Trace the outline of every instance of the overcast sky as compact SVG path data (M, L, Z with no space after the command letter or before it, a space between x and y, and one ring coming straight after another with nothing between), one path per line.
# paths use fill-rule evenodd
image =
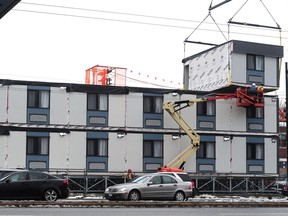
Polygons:
M211 11L211 15L195 30L208 14L208 10L211 0L72 0L22 0L16 7L0 20L0 38L1 44L0 61L0 78L8 79L32 80L77 83L85 83L85 70L95 65L103 65L127 68L128 84L144 86L148 83L155 83L154 87L166 87L181 88L183 67L181 62L183 58L210 47L182 43L191 33L189 40L206 42L219 44L231 39L245 40L280 45L280 33L276 30L257 28L244 28L238 25L232 25L228 28L227 22L231 17L233 21L252 23L271 26L276 26L275 20L282 29L282 44L285 48L285 55L282 66L282 75L284 72L285 64L288 60L287 55L288 35L287 16L288 0L250 0L245 4L246 0L234 0ZM215 5L225 0L215 0L211 3ZM213 22L212 17L216 20L217 25ZM136 78L143 82L135 82ZM282 83L280 89L285 89ZM264 4L270 13L265 9Z

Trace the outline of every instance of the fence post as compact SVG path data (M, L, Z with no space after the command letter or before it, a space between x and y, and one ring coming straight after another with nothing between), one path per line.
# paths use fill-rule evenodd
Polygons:
M85 186L84 193L84 197L86 197L88 192L88 179L89 178L85 177Z

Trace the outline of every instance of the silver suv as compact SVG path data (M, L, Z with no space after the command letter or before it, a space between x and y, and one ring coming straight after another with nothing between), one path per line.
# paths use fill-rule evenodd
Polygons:
M134 179L130 182L123 184L119 184L111 186L106 189L104 194L106 199L111 200L118 200L116 199L126 200L137 201L141 199L153 199L183 201L192 196L192 185L191 181L183 181L179 174L165 173L159 172L157 173L153 173L140 176Z

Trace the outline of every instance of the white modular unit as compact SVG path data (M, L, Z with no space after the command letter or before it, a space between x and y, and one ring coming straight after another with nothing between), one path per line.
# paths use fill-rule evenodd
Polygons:
M264 116L264 126L265 132L272 132L276 133L278 130L278 104L277 106L278 101L277 97L265 97L265 101Z
M26 133L24 132L10 132L10 136L0 136L0 152L1 150L0 157L0 167L11 168L25 168L26 156Z
M273 139L269 138L265 138L264 141L265 150L264 151L265 164L264 165L265 173L269 174L273 173L271 174L277 173L277 167L278 161L276 155L277 157L277 151L278 153L277 147L278 149L277 141Z
M51 87L50 90L50 123L53 124L67 124L68 122L69 98L68 99L69 94L66 91L65 89L55 87Z
M0 122L6 122L7 114L6 110L7 106L7 91L8 87L6 86L0 86L0 100L1 98L0 103ZM1 161L1 156L0 159Z
M85 93L73 92L66 92L66 89L63 87L51 87L50 100L50 123L53 124L61 124L80 125L84 125L86 124L87 102L87 94Z
M235 98L231 99L229 99L223 100L225 99L217 100L216 103L216 128L217 130L236 131L246 131L246 108L241 107L237 107Z
M50 133L50 141L49 164L49 168L57 168L61 169L65 168L76 169L86 169L86 132L72 132L68 134Z
M132 169L134 173L135 172L143 172L143 143L143 135L141 134L128 134L121 138L117 138L117 133L110 133L109 136L109 144L108 153L109 157L108 164L108 170L111 172L123 172L128 170L126 169Z
M132 92L134 93L128 93L130 94L126 95L126 101L127 113L126 120L127 124L125 124L129 127L143 127L143 93L136 93Z
M13 86L9 86L8 103L9 103L8 116L8 120L9 122L26 123L27 109L27 86L19 85L11 85ZM18 108L21 107L21 109Z
M232 139L225 141L222 136L218 136L217 138L216 136L216 173L228 173L239 174L246 173L246 138L242 137L233 137Z
M74 169L86 169L86 133L80 132L74 132L68 135L70 136L68 137L69 141L68 151L69 157L69 168Z
M69 100L69 109L70 113L69 117L69 121L71 125L86 125L87 104L87 95L86 93L72 92L67 92Z
M186 58L183 60L184 66L184 83L185 89L201 91L212 91L228 87L232 85L239 86L247 85L253 82L266 86L271 90L277 90L279 87L279 64L280 64L279 59L283 57L283 47L280 46L256 43L233 40ZM258 71L247 74L248 71L247 66L247 55L258 55L264 56L264 75L259 76Z
M234 173L246 173L247 170L246 165L247 156L246 150L247 152L246 141L246 137L233 137L232 143L228 145L230 146L229 152L230 150L232 154L231 160L232 158L231 165L231 172ZM221 155L218 156L221 157ZM276 156L275 154L274 157Z
M109 95L109 115L108 119L109 123L108 124L112 126L119 126L124 127L126 122L126 119L128 114L126 111L127 108L126 103L126 95Z

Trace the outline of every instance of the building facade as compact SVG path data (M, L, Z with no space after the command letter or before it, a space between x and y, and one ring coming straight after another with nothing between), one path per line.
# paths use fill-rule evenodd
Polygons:
M233 94L238 87L246 87L254 83L263 84L266 92L279 88L279 61L283 54L283 47L236 41L232 41L184 59L184 80L185 90L127 87L107 86L8 80L0 80L0 167L35 169L50 171L61 170L99 174L124 173L128 168L137 173L154 172L160 167L168 163L190 145L191 141L162 107L163 101L191 100L201 97L213 97L220 93ZM237 106L236 98L214 100L198 103L194 106L181 110L181 115L196 131L200 136L200 149L185 162L184 170L197 178L216 176L270 176L277 177L279 168L278 159L279 134L278 125L278 97L265 95L263 99L263 107L248 106L242 107Z
M129 168L138 173L157 171L159 167L168 163L179 153L190 145L190 140L183 133L171 117L163 111L162 106L163 101L170 101L187 100L199 97L199 92L175 90L117 87L91 86L75 84L39 83L20 81L1 80L0 95L1 99L0 167L23 167L29 169L58 170L85 170L89 172L122 172ZM265 96L265 109L258 115L250 115L250 111L246 108L236 106L236 99L220 100L202 103L190 108L182 110L182 115L196 130L201 136L201 146L196 155L191 155L185 166L185 171L196 174L215 173L228 174L277 174L277 138L278 134L277 113L277 97ZM258 126L249 131L249 124L258 124L262 126L260 131Z

